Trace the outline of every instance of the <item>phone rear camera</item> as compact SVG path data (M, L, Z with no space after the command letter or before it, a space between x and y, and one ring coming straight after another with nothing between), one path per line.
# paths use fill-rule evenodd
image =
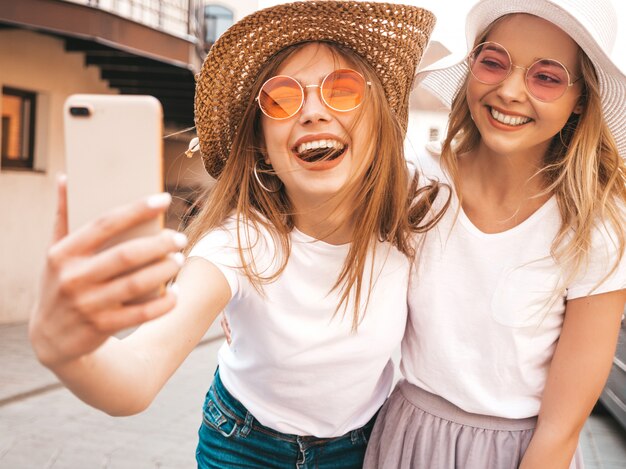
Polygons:
M91 113L89 108L88 107L80 106L73 106L69 108L70 115L77 117L88 117Z

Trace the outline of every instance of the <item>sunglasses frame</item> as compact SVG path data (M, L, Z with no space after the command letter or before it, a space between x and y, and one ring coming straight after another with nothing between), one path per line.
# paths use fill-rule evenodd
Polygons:
M466 59L470 74L479 82L488 85L498 85L504 82L513 73L513 69L520 69L525 71L524 78L525 87L528 93L535 99L541 102L553 102L561 98L567 91L567 90L581 79L582 75L577 78L573 81L571 81L571 75L567 67L558 60L546 58L541 58L535 61L528 67L524 67L513 63L510 53L504 46L494 41L485 41L475 46L468 55ZM532 92L528 85L528 72L538 63L544 61L549 61L557 64L563 68L567 77L567 83L560 95L550 100L540 99ZM509 68L507 74L499 81L492 83L483 81L476 76L472 68L473 59L472 59L477 49L487 44L493 44L501 48L507 55L509 62Z
M327 79L333 74L339 72L351 72L357 75L362 79L366 86L371 86L371 82L366 80L364 76L359 72L353 69L346 68L344 69L337 69L330 72L323 78L320 84L314 85L303 85L296 79L288 75L275 75L264 82L259 91L255 99L262 113L269 118L275 120L284 120L292 118L300 112L306 100L305 93L305 89L312 88L318 88L321 101L325 106L334 111L343 113L353 111L360 107L362 103L362 101L353 108L344 110L335 108L328 103L324 97L322 90ZM285 117L276 117L269 114L262 108L260 98L264 88L267 83L277 78L287 78L297 84L301 92L301 101L296 111Z

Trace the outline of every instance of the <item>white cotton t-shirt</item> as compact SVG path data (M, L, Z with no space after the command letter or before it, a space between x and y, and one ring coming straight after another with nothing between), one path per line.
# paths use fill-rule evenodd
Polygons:
M407 315L406 296L410 267L409 259L387 243L378 243L372 277L374 286L364 315L356 333L351 331L353 310L351 300L344 317L343 310L334 315L338 300L338 290L330 291L338 278L350 245L331 245L308 236L294 229L290 236L291 252L286 268L277 280L264 286L264 296L260 296L239 267L241 263L236 247L235 222L231 220L224 229L214 230L203 237L193 248L190 255L207 259L219 268L231 286L232 298L225 311L232 333L232 344L222 346L218 355L220 376L228 391L247 408L261 424L284 433L322 437L337 437L362 426L369 421L388 396L393 380L393 365L390 358L403 336ZM276 253L269 232L261 229L259 237L255 232L250 235L257 272L272 273L278 264L272 260ZM368 290L371 263L367 262L364 274L364 290ZM361 305L367 301L367 293L363 293Z
M468 412L510 418L527 418L538 414L549 366L563 323L566 300L626 288L626 259L622 258L615 272L603 280L617 259L616 234L605 227L596 227L588 264L570 284L564 285L566 275L550 255L550 248L562 221L554 196L519 226L498 234L486 234L475 227L461 209L457 216L458 200L453 196L453 202L439 224L421 239L424 244L418 254L409 289L409 319L402 345L401 369L408 382L442 397ZM439 165L438 158L426 154L418 163L427 176L447 181Z

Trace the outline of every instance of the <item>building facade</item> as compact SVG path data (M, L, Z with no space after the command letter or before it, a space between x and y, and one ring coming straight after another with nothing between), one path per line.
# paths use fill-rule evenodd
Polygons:
M172 134L193 126L194 74L198 72L207 50L218 35L232 23L258 8L258 1L163 0L159 2L148 0L21 0L0 3L0 112L2 119L0 130L0 145L2 156L0 163L0 269L0 324L27 320L35 297L37 285L51 235L56 203L55 185L57 174L64 171L63 107L65 99L73 93L124 94L151 94L158 98L164 108L165 134ZM184 132L164 139L164 186L176 196L166 222L175 228L195 193L207 180L198 159L189 160L183 156L193 132Z

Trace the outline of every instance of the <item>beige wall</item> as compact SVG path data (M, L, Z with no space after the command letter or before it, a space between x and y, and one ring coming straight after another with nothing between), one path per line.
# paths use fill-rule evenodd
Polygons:
M111 93L106 83L100 80L98 70L93 67L85 67L82 54L65 52L63 41L52 37L22 30L0 30L0 86L8 86L36 92L37 96L35 147L35 163L37 171L18 171L0 170L0 218L2 226L0 233L0 324L27 319L33 300L35 288L48 241L54 214L55 194L55 175L63 169L63 149L62 106L67 96L76 92Z

